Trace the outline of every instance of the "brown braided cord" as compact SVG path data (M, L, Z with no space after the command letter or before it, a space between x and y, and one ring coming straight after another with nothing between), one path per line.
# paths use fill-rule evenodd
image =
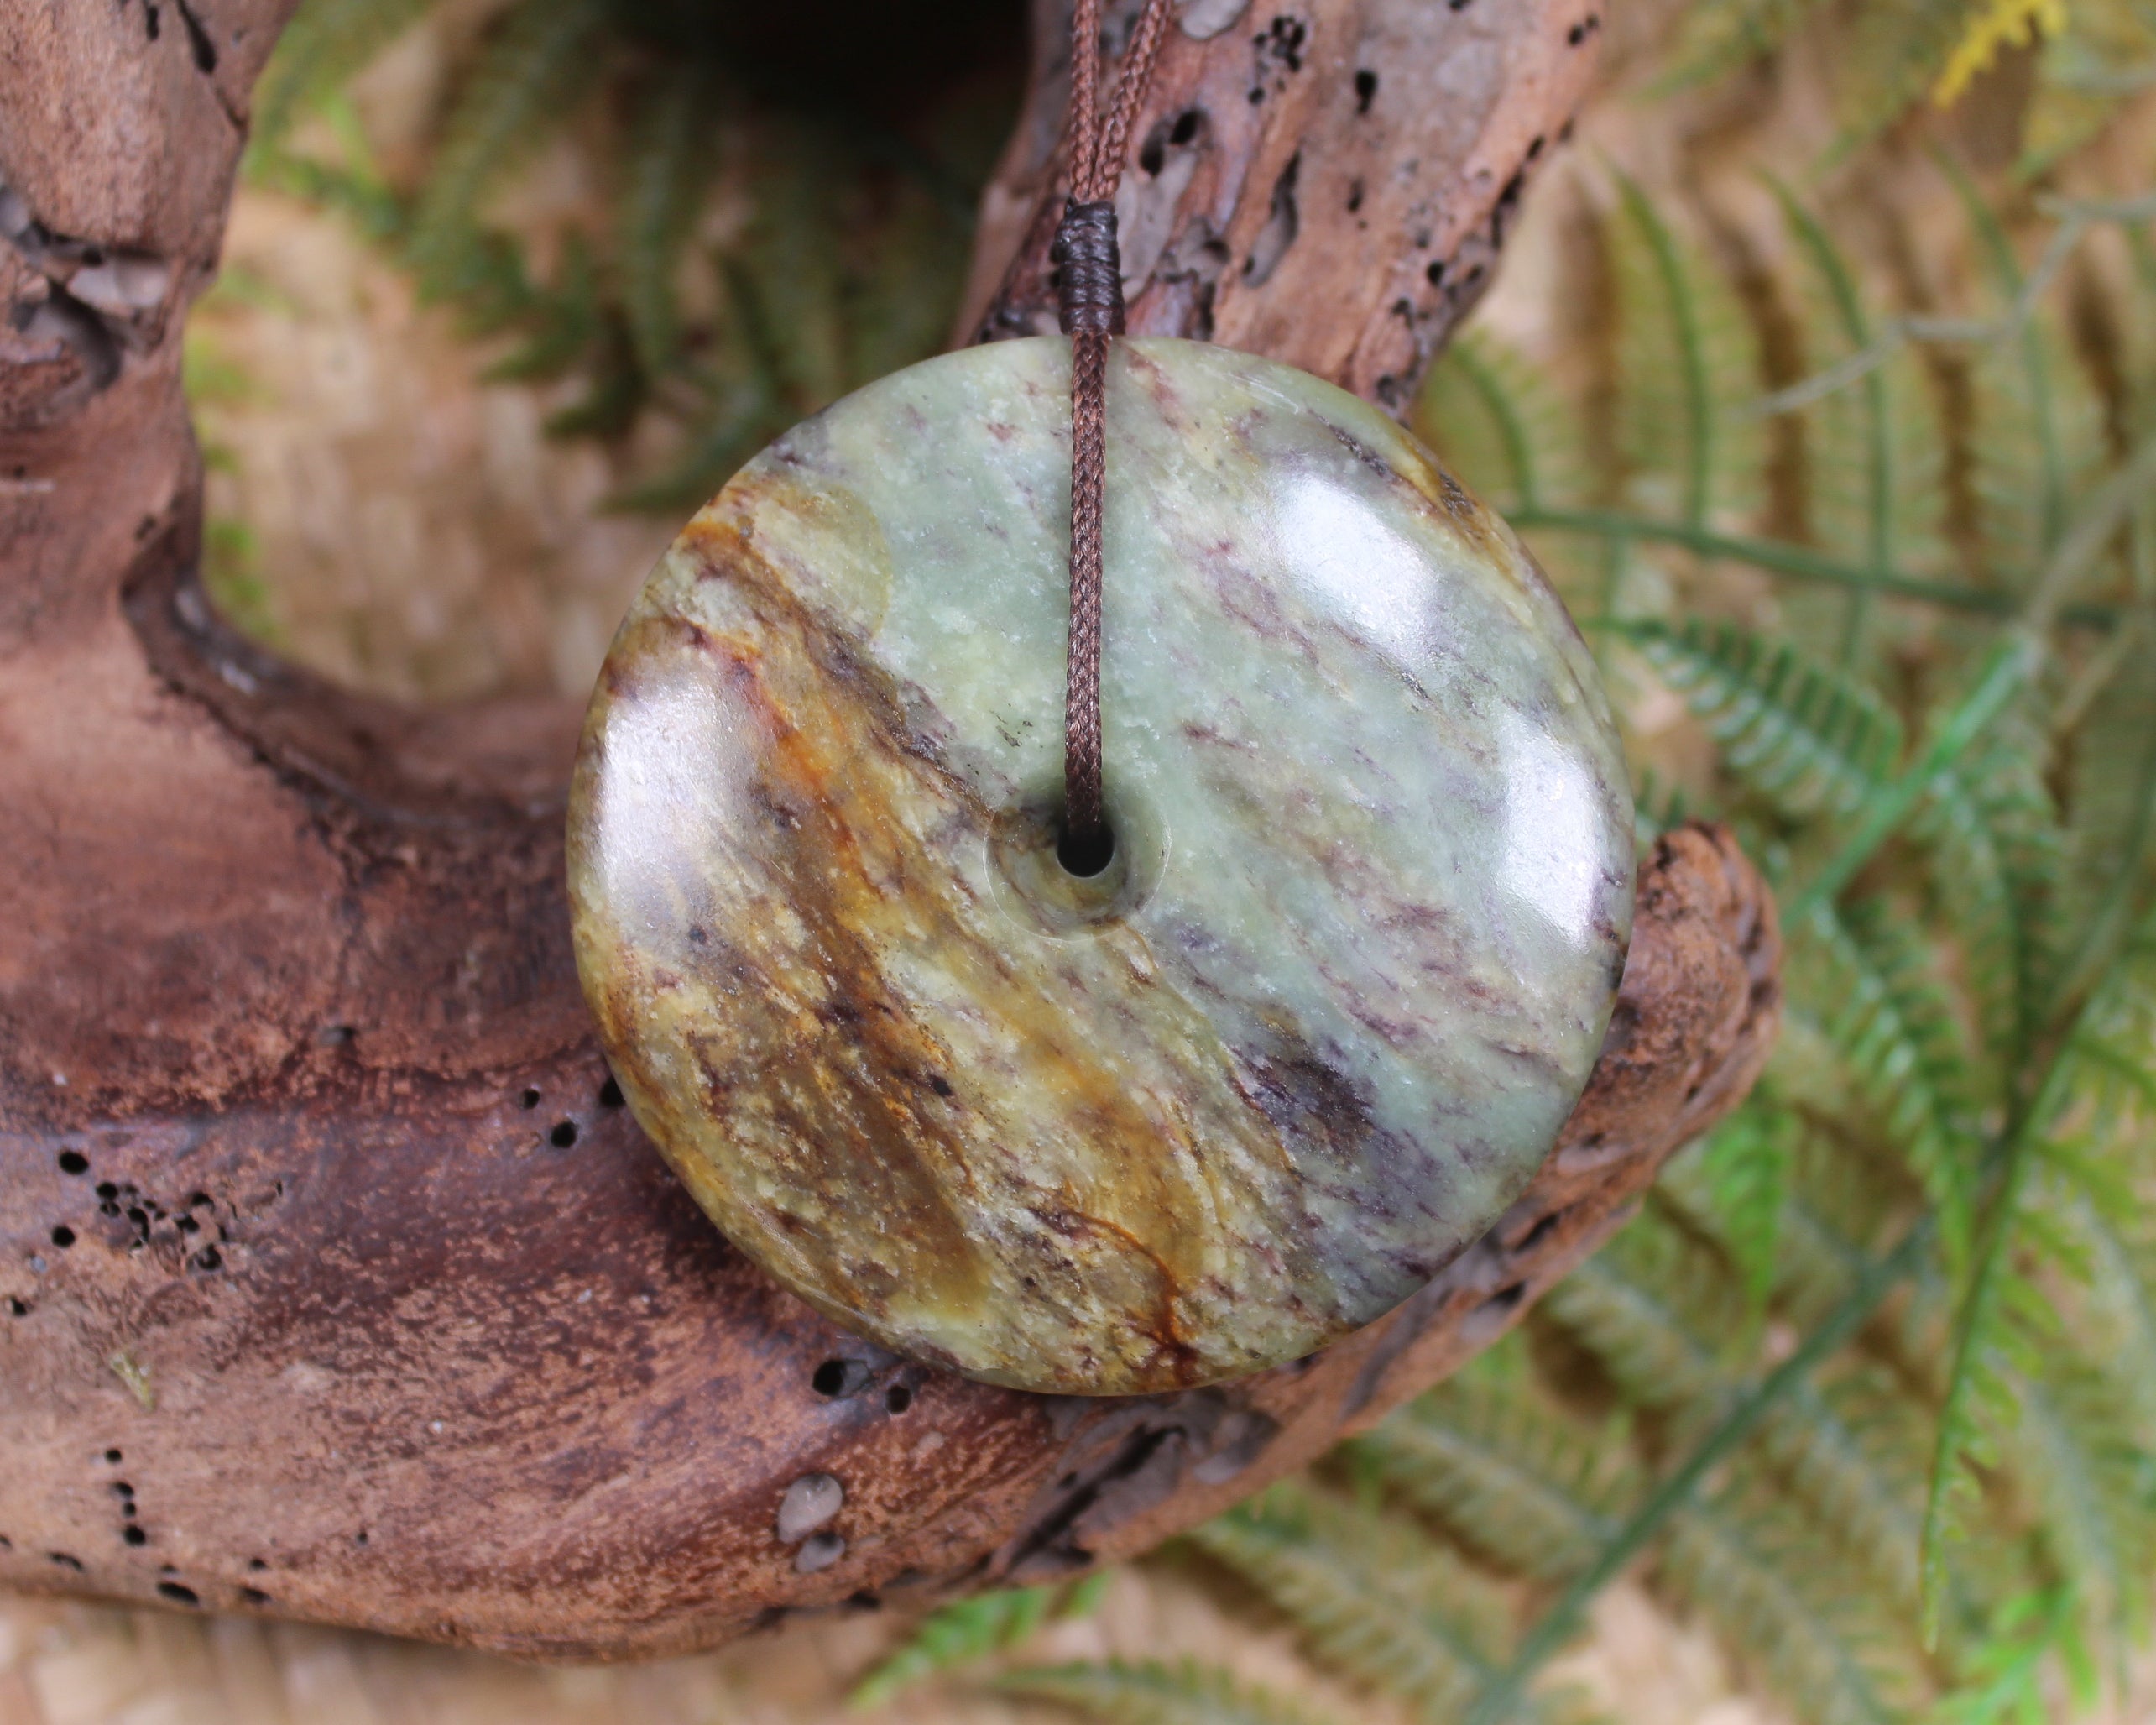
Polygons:
M1169 0L1148 0L1134 34L1104 128L1099 112L1100 0L1076 0L1073 18L1071 189L1055 244L1061 327L1071 340L1073 448L1069 625L1066 701L1065 825L1067 859L1105 863L1107 849L1103 808L1100 690L1105 387L1108 344L1125 325L1113 201L1136 111L1142 101L1165 34Z

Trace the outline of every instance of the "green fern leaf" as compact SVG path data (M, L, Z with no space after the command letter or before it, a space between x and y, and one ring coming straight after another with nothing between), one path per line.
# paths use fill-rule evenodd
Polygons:
M2100 411L2093 392L2071 358L2054 324L2041 317L2032 319L2013 337L1979 348L1970 369L1974 403L1969 424L1969 451L1978 517L1975 546L1979 577L1996 580L2039 567L2065 536L2075 498L2089 487L2104 463ZM2002 304L2013 304L2025 282L2010 240L1994 211L1966 174L1949 157L1939 158L1962 204L1984 266Z
M1018 1647L1052 1616L1083 1616L1096 1605L1104 1574L1088 1577L1072 1588L1053 1586L999 1590L942 1605L923 1619L904 1644L874 1666L849 1693L848 1706L862 1709L880 1705L901 1690L935 1675Z
M1861 685L1805 659L1793 646L1774 644L1733 625L1705 624L1694 619L1676 629L1654 620L1618 625L1621 632L1685 699L1722 745L1724 763L1746 785L1792 816L1851 813L1891 777L1902 749L1902 726L1888 708Z
M1919 1602L1918 1546L1921 1535L1926 1444L1917 1411L1869 1373L1843 1381L1830 1393L1810 1385L1801 1386L1762 1425L1758 1447L1769 1463L1783 1475L1815 1524L1835 1545L1849 1553L1892 1602L1913 1613Z
M1537 1316L1558 1324L1592 1353L1628 1400L1651 1409L1681 1410L1695 1418L1710 1418L1735 1389L1716 1342L1694 1327L1701 1320L1736 1320L1742 1312L1725 1278L1720 1281L1670 1228L1649 1211L1546 1294Z
M1803 415L1804 499L1807 526L1825 548L1870 571L1934 567L1943 562L1941 431L1920 378L1911 375L1918 362L1905 358L1872 369L1853 388L1830 394ZM1788 230L1807 265L1800 299L1804 369L1814 375L1871 345L1877 333L1850 261L1819 220L1778 180L1769 180ZM1840 608L1835 661L1844 672L1861 671L1869 662L1875 594L1861 586L1830 601ZM1801 595L1790 596L1800 604L1784 606L1792 632L1802 635Z
M2024 124L2018 176L2026 181L2036 180L2096 139L2135 97L2156 81L2156 16L2134 0L2082 0L2068 10L2068 29L2044 46L2038 82Z
M1774 53L1821 0L1703 0L1682 13L1673 69L1666 76L1665 87L1677 88L1711 81Z
M1482 1597L1474 1579L1443 1550L1370 1512L1290 1489L1277 1488L1259 1504L1234 1510L1193 1532L1192 1543L1264 1592L1292 1620L1319 1661L1368 1689L1407 1699L1424 1720L1448 1721L1466 1703L1501 1649L1503 1606L1493 1597Z
M1657 1190L1672 1196L1695 1222L1704 1221L1713 1239L1726 1253L1746 1293L1752 1313L1762 1312L1777 1279L1778 1234L1801 1126L1793 1115L1761 1099L1727 1117L1694 1152L1683 1155L1665 1169Z
M1023 1669L1005 1674L996 1681L998 1690L1022 1698L1056 1703L1089 1717L1114 1722L1114 1725L1320 1725L1318 1719L1284 1699L1235 1679L1229 1672L1187 1660L1175 1666L1158 1660L1109 1660Z
M639 97L638 121L622 169L615 253L624 304L638 363L650 377L662 376L676 365L681 335L675 274L696 208L715 162L713 121L715 91L702 67L689 62L660 76Z
M1757 472L1758 422L1747 410L1758 379L1756 337L1722 275L1704 266L1679 240L1636 181L1619 174L1620 217L1611 229L1610 244L1620 312L1621 426L1629 441L1625 453L1642 502L1662 501L1686 525L1699 528L1720 510L1741 511L1748 505Z
M1613 1432L1588 1433L1521 1385L1454 1381L1402 1410L1352 1444L1350 1452L1410 1503L1444 1524L1471 1549L1537 1581L1561 1581L1584 1570L1618 1528L1621 1510L1639 1490L1637 1473Z
M1675 1519L1658 1571L1662 1581L1762 1662L1770 1681L1809 1725L1887 1725L1908 1715L1904 1695L1916 1686L1892 1668L1864 1599L1794 1527L1761 1512L1743 1512L1726 1502L1697 1507Z
M608 0L519 0L496 25L477 62L462 84L438 144L414 217L408 253L425 287L446 297L464 290L478 234L477 206L530 144L595 82L604 64L601 49L608 16Z
M1552 389L1537 369L1511 347L1472 327L1452 339L1434 366L1414 413L1414 429L1476 495L1506 513L1569 504L1586 489L1585 462L1577 416Z
M2064 889L2064 841L2045 777L2046 747L2024 702L1999 716L1974 748L1934 782L1912 823L1912 833L1933 852L1933 875L1968 963L1970 979L1990 1051L2007 1074L2021 1069L2038 1035L2056 956L2056 906Z
M1929 973L1929 961L1904 920L1883 904L1861 904L1840 912L1824 903L1814 907L1806 926L1828 975L1816 992L1830 1005L1827 1028L1853 1079L1937 1210L1950 1260L1959 1262L1967 1248L1981 1142L1971 1096L1975 1083L1951 1005Z
M2145 1608L2151 1552L2148 1467L2133 1419L2112 1402L2105 1380L2061 1348L2053 1347L2042 1376L2011 1377L2018 1417L2004 1440L2005 1460L2018 1486L2039 1507L2044 1544L2080 1603L2106 1629L2129 1628Z
M572 234L566 242L557 280L545 292L524 291L522 323L526 338L516 350L486 369L488 380L541 380L560 377L590 355L609 336L608 321L600 295L596 263L589 244L581 234Z
M255 87L251 117L252 143L258 149L276 144L302 111L360 71L426 11L432 0L306 0L278 37L277 46Z

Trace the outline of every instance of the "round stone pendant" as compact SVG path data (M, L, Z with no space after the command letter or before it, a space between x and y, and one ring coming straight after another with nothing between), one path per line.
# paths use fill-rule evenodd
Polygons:
M886 377L793 430L743 470L689 525L628 612L592 701L572 792L568 857L577 957L608 1056L637 1118L728 1238L820 1312L892 1349L991 1383L1077 1394L1171 1391L1285 1362L1383 1315L1479 1236L1536 1171L1595 1061L1630 936L1634 844L1626 774L1590 655L1513 536L1379 411L1304 373L1197 342L1119 340L1109 355L1103 711L1112 861L1087 879L1058 862L1069 499L1068 345L1052 337L973 348Z

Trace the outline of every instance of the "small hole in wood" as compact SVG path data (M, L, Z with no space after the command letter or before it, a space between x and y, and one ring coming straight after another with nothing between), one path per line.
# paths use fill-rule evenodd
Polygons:
M541 1092L536 1088L527 1088L523 1092L520 1099L521 1106L527 1110L536 1109L541 1099Z
M55 1246L64 1249L70 1247L75 1243L76 1236L71 1227L62 1224L55 1226L50 1231L50 1240Z
M90 1165L87 1158L77 1151L70 1149L60 1151L57 1158L58 1166L65 1174L79 1175L87 1173Z
M157 1585L157 1591L161 1597L178 1603L191 1607L199 1607L201 1602L198 1594L191 1588L182 1583L170 1581L161 1581Z
M576 1142L579 1132L574 1121L564 1120L556 1124L549 1133L549 1142L557 1148L571 1148Z
M888 1412L895 1416L906 1412L913 1399L912 1391L905 1384L892 1385L887 1391L885 1398Z
M620 1109L624 1106L624 1096L616 1079L610 1075L603 1082L598 1092L598 1099L600 1107L610 1110Z
M132 1547L138 1547L147 1543L147 1534L144 1529L138 1524L130 1524L124 1528L122 1534L124 1543Z

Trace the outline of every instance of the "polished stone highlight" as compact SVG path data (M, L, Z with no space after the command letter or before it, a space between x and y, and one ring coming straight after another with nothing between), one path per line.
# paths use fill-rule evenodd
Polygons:
M1057 864L1068 497L1068 346L1046 338L972 348L897 373L794 429L747 468L686 528L624 619L590 708L572 792L568 855L578 963L609 1059L638 1119L727 1236L820 1311L893 1349L994 1383L1079 1394L1172 1390L1292 1359L1390 1309L1485 1229L1546 1154L1598 1054L1631 929L1633 840L1626 775L1591 656L1512 535L1382 414L1307 374L1199 342L1120 341L1110 358L1104 724L1115 860L1085 881Z

